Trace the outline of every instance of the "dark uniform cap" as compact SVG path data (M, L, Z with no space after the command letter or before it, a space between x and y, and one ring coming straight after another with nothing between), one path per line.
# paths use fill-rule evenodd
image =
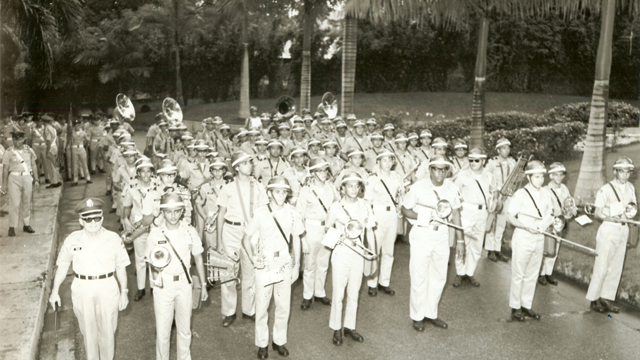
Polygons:
M24 139L25 135L26 134L22 131L13 131L12 133L11 131L12 138L15 140Z
M101 199L95 198L89 198L84 200L77 204L74 210L77 213L82 217L87 217L90 215L98 215L102 214L103 208L105 204Z
M46 114L40 117L41 120L46 121L53 121L53 118L50 116Z

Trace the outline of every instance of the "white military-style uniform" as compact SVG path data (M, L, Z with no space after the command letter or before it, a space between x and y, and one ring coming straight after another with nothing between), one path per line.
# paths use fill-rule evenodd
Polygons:
M370 203L376 220L377 226L375 230L377 248L375 252L379 255L380 261L379 271L368 280L368 286L375 288L379 284L385 287L389 287L391 273L394 260L394 248L397 232L398 222L402 222L399 217L398 207L402 202L402 197L405 191L402 178L396 171L391 171L388 177L377 174L372 175L368 180L365 192L364 199Z
M36 170L36 155L32 149L26 145L23 145L22 149L17 149L12 146L5 151L2 158L3 169L8 169L9 173L7 180L7 192L9 199L9 206L8 210L9 216L9 227L16 228L21 218L25 227L30 225L32 196L34 175L32 171Z
M124 195L124 191L128 186L129 182L136 177L136 169L135 164L130 165L125 162L125 164L119 166L115 172L112 180L114 184L117 184L120 190L117 193L119 197L117 204L117 215L122 217L123 211L123 206L122 204Z
M45 164L46 160L46 142L44 136L44 126L39 127L34 127L32 134L32 144L31 146L37 156L37 161L38 175L45 173L45 180L49 180L49 174L46 170ZM34 171L35 174L35 168Z
M88 135L81 129L74 129L71 137L72 139L72 147L71 151L73 156L73 181L78 183L78 169L86 176L88 181L90 178L90 173L88 167L88 163L87 154L84 145L85 141L89 141Z
M469 168L469 158L466 156L462 158L458 158L457 156L453 156L450 161L453 165L452 169L452 173L454 176L456 175L462 170Z
M462 204L461 213L461 223L464 229L466 256L464 260L460 258L456 258L455 262L457 275L462 276L473 276L481 255L483 242L486 230L486 224L488 215L487 206L494 192L498 191L497 185L497 181L490 172L483 170L480 175L476 175L471 169L467 167L459 172L454 182L460 192Z
M330 208L334 202L339 201L340 196L335 187L327 181L322 187L305 186L301 189L296 203L296 207L300 214L306 229L306 234L302 242L302 249L304 256L303 293L303 298L307 300L311 300L313 296L321 298L326 297L325 286L326 279L331 253L330 249L321 244L324 234L324 228Z
M117 233L101 228L96 240L87 239L84 230L79 230L72 233L66 238L62 246L56 262L57 267L69 266L71 262L75 275L71 287L73 307L83 337L88 360L109 359L114 359L114 336L117 326L120 290L114 274L117 268L124 268L130 264L129 257L121 240Z
M218 210L217 199L220 192L225 183L223 179L217 180L213 179L203 185L200 189L199 194L195 200L197 202L201 205L204 211L204 215L208 218L216 214ZM217 242L217 228L216 219L214 218L214 225L208 232L204 228L204 222L203 225L203 230L202 230L204 243L210 246L215 246ZM207 219L205 217L205 224Z
M255 345L259 347L267 347L269 343L268 310L272 296L274 299L275 307L273 331L273 343L284 346L287 342L287 327L290 311L291 289L292 277L297 270L297 265L294 269L293 261L298 264L299 259L292 259L291 249L293 245L288 243L292 240L290 234L301 235L305 230L299 213L294 207L285 203L282 209L276 210L267 206L262 206L256 209L254 216L244 230L245 234L256 240L252 242L253 247L258 249L257 253L264 256L264 269L255 269L256 316L255 327ZM284 234L281 233L273 217L275 216Z
M418 218L410 233L410 278L411 282L410 305L410 318L415 321L422 321L426 318L434 320L438 318L438 305L446 282L448 263L450 251L449 243L450 233L454 231L451 227L435 222L427 223ZM435 207L439 200L448 200L454 210L460 209L461 205L457 187L449 179L445 179L442 185L438 187L434 186L429 177L414 183L404 199L403 206L407 209L412 209L422 217L429 218L432 211L429 207Z
M364 153L365 158L364 167L370 172L374 172L374 168L376 167L377 163L376 161L377 155L384 151L384 150L383 146L376 148L372 146L371 148L367 149Z
M276 176L280 176L290 167L288 163L281 157L274 159L269 156L268 158L261 160L257 161L254 167L254 177L259 181L265 186L267 185L270 179Z
M104 167L102 150L99 146L99 142L104 135L104 130L103 126L97 124L89 127L88 134L90 141L89 147L90 151L90 164L89 164L91 171L95 171L97 166L102 171Z
M489 232L486 234L485 243L485 249L489 251L494 251L501 252L501 247L502 239L506 225L507 217L506 212L510 206L509 204L511 197L503 199L502 211L496 214L495 223L495 231ZM496 179L498 184L498 187L501 188L508 177L514 170L516 166L516 162L512 157L508 157L505 161L500 156L496 156L488 161L486 167L485 166L486 171L492 173Z
M562 207L565 199L571 196L567 186L561 183L559 188L553 188L549 182L546 187L551 193L554 204L554 216L562 216ZM551 276L553 273L554 266L557 259L560 245L560 241L556 241L555 257L544 257L540 272L540 276Z
M511 285L509 306L513 309L518 309L522 308L531 309L540 268L542 261L545 235L541 234L533 234L523 228L515 228L512 239L512 268ZM552 195L546 188L535 189L530 183L523 188L518 190L514 194L507 212L515 216L525 225L534 228L543 223L552 224L548 219L552 218L554 207ZM544 220L535 219L530 216L541 218ZM531 195L530 198L527 189Z
M56 184L61 182L61 178L58 169L58 163L57 158L58 154L57 139L57 132L53 126L49 122L45 125L44 136L46 142L51 144L49 151L46 155L46 159L44 161L45 166L45 170L51 183L52 184Z
M223 186L217 199L217 205L226 208L224 223L216 226L222 226L222 244L228 256L235 257L234 253L239 255L242 280L242 313L251 316L255 314L255 276L253 266L246 252L242 246L242 240L245 228L254 215L256 208L268 204L268 198L264 187L253 178L243 182L236 179ZM221 285L221 311L223 316L231 316L236 314L237 300L236 282L228 282Z
M358 150L364 152L373 147L369 138L364 136L357 138L354 132L354 136L350 136L345 138L344 144L341 148L341 153L347 155L350 151L354 150Z
M175 320L177 331L177 359L182 360L190 360L191 331L190 327L192 311L192 286L189 271L191 264L191 255L195 256L203 253L204 249L194 227L180 221L178 230L168 230L165 225L152 229L148 237L145 253L149 256L152 249L157 246L163 246L171 255L171 261L158 276L162 276L163 288L155 287L153 296L156 325L156 360L168 360L170 356L170 340L172 323L175 315ZM181 258L186 268L186 273L177 257Z
M364 266L364 258L343 244L335 246L331 259L332 274L333 300L331 306L329 327L334 330L341 330L343 326L342 318L343 304L346 289L346 306L344 318L344 327L352 330L356 330L356 322L359 292L362 282ZM327 222L328 226L334 225L338 231L344 232L344 227L351 219L358 220L368 230L376 226L375 218L369 205L362 199L358 198L355 203L347 203L344 199L331 205ZM369 238L369 242L374 240Z
M595 301L600 298L615 301L618 286L621 278L629 232L629 227L625 224L603 221L596 235L596 251L598 255L595 260L593 271L586 298L591 301ZM615 179L601 188L596 195L595 207L603 208L604 215L609 214L612 205L621 204L624 209L628 203L637 201L634 185L627 181L625 184L621 184Z
M302 186L304 186L307 180L310 175L307 169L305 167L303 171L298 170L296 166L292 166L283 172L282 176L286 178L291 188L291 196L289 200L291 204L295 205L298 197L300 193Z

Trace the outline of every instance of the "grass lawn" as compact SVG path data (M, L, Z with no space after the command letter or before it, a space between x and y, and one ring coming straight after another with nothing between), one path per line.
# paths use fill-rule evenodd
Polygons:
M431 113L435 116L442 115L446 118L455 118L471 115L472 93L396 93L386 94L376 93L372 94L360 93L355 95L356 115L362 118L371 118L372 113L381 114L387 111L398 111L409 112L411 119L426 120L426 112ZM589 97L562 95L555 95L524 93L490 93L486 93L486 112L517 111L532 113L541 113L550 108L566 103L590 101ZM216 103L198 103L192 100L192 104L183 108L184 119L198 122L207 117L220 116L227 123L231 125L239 125L238 117L239 101L235 101ZM161 111L161 101L146 103L151 107L151 111L146 113L139 113L140 105L136 104L137 116L134 125L141 129L146 129L153 121L155 114ZM257 106L260 113L274 109L275 99L254 99L251 104ZM322 99L320 95L311 99L313 113ZM632 101L631 105L640 106L640 101ZM300 98L295 98L297 105Z

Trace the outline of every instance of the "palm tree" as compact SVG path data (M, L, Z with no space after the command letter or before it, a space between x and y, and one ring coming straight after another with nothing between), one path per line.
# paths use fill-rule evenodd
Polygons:
M311 35L313 31L313 27L315 18L314 9L313 10L314 2L311 0L304 0L303 19L303 49L302 58L301 81L300 89L301 93L300 100L300 109L311 109L310 101L311 93Z
M344 32L342 48L342 93L341 116L344 117L349 114L354 113L354 98L355 80L357 49L357 36L358 32L357 17L353 16L349 14L345 14L344 25Z

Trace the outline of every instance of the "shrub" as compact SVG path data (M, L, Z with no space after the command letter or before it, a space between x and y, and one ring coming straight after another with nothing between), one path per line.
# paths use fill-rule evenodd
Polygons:
M572 122L579 121L588 125L591 108L591 104L586 101L581 103L572 103L558 106L546 111L544 116L549 118L551 122L555 123L562 122ZM640 120L640 109L623 102L615 102L611 101L608 107L608 116L607 127L638 127Z

